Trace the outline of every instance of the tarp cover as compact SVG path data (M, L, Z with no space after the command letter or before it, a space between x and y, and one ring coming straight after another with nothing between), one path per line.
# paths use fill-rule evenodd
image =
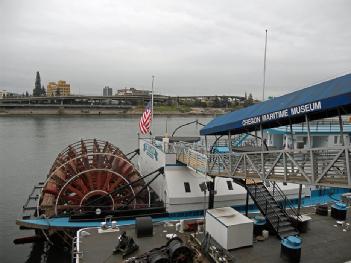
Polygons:
M343 114L351 113L351 73L319 84L318 84L269 100L217 117L208 123L205 127L200 130L200 135L221 135L230 133L236 134L258 130L261 124L263 128L279 127L279 126L303 122L306 114L310 120L319 119L338 115L338 109Z

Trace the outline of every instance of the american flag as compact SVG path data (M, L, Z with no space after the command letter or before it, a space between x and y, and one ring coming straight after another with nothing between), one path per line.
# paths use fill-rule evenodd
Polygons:
M152 120L152 112L151 101L150 101L145 108L144 112L143 113L139 122L139 127L142 134L147 134L150 130L150 128Z

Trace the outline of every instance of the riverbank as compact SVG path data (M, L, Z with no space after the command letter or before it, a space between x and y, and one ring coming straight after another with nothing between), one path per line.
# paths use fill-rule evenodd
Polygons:
M143 113L143 109L139 107L130 107L126 108L116 107L93 107L89 106L75 107L64 106L66 107L59 106L55 107L45 107L28 106L24 107L0 107L0 116L14 116L18 115L22 116L41 115L105 115L128 116L139 116ZM160 107L155 107L154 111L154 115L169 116L212 116L224 114L229 109L221 108L193 108L189 107L185 108L169 108L162 106Z

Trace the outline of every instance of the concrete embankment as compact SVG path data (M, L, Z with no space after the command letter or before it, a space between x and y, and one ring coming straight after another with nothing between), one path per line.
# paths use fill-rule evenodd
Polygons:
M0 107L0 116L28 115L114 115L127 116L125 115L134 116L139 116L142 114L142 110L138 109L128 108L102 107L65 107L59 106L55 107L49 106L51 107L32 107L28 106L24 107ZM218 109L216 110L208 110L204 111L197 109L193 109L189 112L171 111L165 111L159 112L156 110L154 114L156 115L173 116L189 116L193 115L200 116L212 116L224 113Z
M128 109L110 108L101 108L83 107L77 108L55 107L49 107L45 108L45 107L40 108L36 107L10 108L0 108L0 115L38 115L122 115L127 113Z

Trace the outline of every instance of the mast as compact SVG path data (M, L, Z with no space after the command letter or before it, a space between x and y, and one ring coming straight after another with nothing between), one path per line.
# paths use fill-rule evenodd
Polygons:
M264 57L264 63L263 78L263 88L262 101L264 101L265 97L265 89L266 73L266 60L267 44L267 28L265 31L265 42Z
M154 80L155 76L153 74L152 76L152 87L151 102L151 114L152 112L151 119L151 125L150 132L152 133L153 124L154 108Z

